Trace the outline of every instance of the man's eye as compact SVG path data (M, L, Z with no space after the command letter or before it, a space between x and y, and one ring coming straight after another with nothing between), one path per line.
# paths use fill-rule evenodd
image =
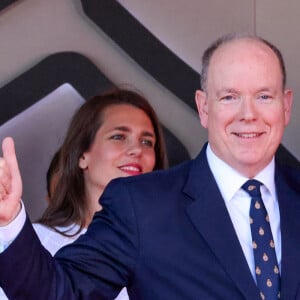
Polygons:
M262 95L261 98L264 99L269 99L271 97L268 95Z
M272 99L273 98L269 95L265 94L261 95L258 97L258 100L265 101L263 102L267 101L271 101Z
M224 102L232 102L237 100L238 98L237 96L233 95L226 95L222 97L221 96L221 101Z
M228 100L229 101L233 99L233 96L229 95L226 96L222 98L224 100Z

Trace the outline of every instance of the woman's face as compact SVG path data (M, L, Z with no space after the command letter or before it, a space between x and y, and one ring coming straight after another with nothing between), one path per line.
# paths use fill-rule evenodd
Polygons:
M124 104L117 104L107 107L104 111L102 117L103 122L97 132L94 140L89 150L82 155L79 161L79 167L83 169L86 191L90 197L99 197L108 183L115 178L136 175L152 171L155 164L155 154L154 147L156 142L156 138L151 121L144 111L133 106Z

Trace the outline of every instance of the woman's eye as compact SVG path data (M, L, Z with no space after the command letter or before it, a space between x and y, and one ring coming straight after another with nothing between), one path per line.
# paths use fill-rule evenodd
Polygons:
M142 142L141 143L146 146L149 147L153 148L154 146L154 145L153 141L149 140L142 140Z
M114 134L116 135L112 135L110 138L110 139L115 140L121 140L125 139L125 136L121 134Z

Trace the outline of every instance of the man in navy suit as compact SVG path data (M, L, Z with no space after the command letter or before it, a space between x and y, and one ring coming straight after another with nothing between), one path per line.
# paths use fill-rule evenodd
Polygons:
M228 300L249 299L265 299L258 287L257 282L249 220L250 196L240 187L249 179L256 179L263 183L260 191L269 216L281 281L280 294L282 299L300 299L300 277L298 273L300 267L300 172L287 165L278 163L274 157L290 118L292 102L292 92L285 88L285 68L280 52L268 42L254 36L231 35L218 39L203 55L202 90L196 91L196 102L202 126L208 129L208 143L195 159L165 171L160 171L145 175L113 180L100 199L103 210L96 214L86 234L70 245L60 250L54 259L42 248L20 203L22 185L11 139L4 140L3 146L4 158L0 160L0 227L0 236L4 250L0 256L0 284L11 299L113 299L123 286L127 286L131 299L160 300L177 300L216 299Z

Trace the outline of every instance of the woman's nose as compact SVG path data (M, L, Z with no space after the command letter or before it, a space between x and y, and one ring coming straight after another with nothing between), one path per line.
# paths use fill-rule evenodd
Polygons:
M142 151L142 148L140 143L138 142L134 142L130 143L130 144L128 148L128 155L133 156L137 156L141 155Z

